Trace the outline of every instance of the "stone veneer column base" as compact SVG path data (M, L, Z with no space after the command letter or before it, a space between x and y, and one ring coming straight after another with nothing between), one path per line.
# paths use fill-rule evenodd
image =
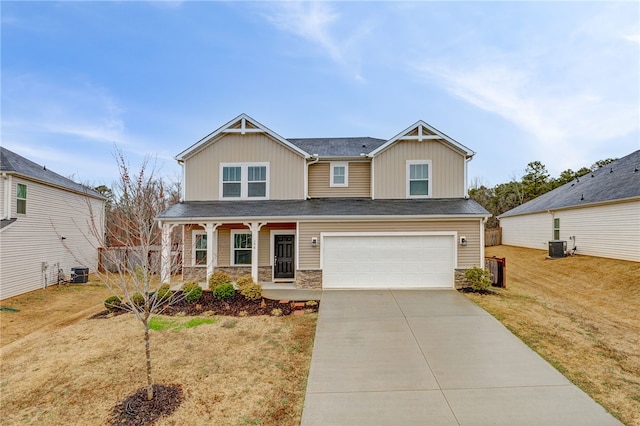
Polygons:
M296 277L295 284L296 288L305 289L322 289L322 270L296 270Z
M183 281L190 281L205 282L207 281L206 272L206 268L202 267L187 267L183 266Z
M454 275L455 288L458 289L469 287L470 287L470 283L469 282L465 277L465 273L467 269L455 269L455 277Z

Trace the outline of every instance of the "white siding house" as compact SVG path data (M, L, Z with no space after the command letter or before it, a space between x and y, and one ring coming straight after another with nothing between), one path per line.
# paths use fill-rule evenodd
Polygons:
M0 208L1 212L0 245L0 300L51 285L57 281L59 268L69 278L72 267L86 267L95 272L98 261L98 239L95 234L103 235L104 231L104 198L99 194L30 161L4 148L0 148L1 158Z
M502 238L503 244L541 249L547 249L549 240L560 240L567 241L568 249L574 249L577 254L620 259L640 262L640 149L600 169L579 178L499 216L503 234Z

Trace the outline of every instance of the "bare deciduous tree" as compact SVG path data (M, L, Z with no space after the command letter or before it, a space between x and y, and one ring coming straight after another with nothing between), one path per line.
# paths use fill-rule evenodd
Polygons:
M149 327L149 323L153 315L160 312L172 303L185 296L183 293L173 293L162 287L157 273L160 269L161 257L159 247L161 243L161 232L154 218L174 202L180 186L173 183L168 184L161 178L156 176L155 165L150 166L150 159L146 157L137 173L132 170L121 151L116 149L114 156L119 170L119 180L111 190L104 235L96 235L104 248L114 244L119 249L107 249L102 251L102 263L110 265L108 270L98 272L103 283L120 299L113 304L132 313L144 328L144 341L146 362L147 396L149 400L153 399L153 386ZM93 232L99 234L101 226L92 226Z

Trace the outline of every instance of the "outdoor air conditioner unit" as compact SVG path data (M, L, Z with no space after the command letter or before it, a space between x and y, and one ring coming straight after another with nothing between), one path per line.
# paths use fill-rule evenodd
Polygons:
M560 258L564 257L567 250L567 242L559 240L553 240L548 242L549 252L549 258Z

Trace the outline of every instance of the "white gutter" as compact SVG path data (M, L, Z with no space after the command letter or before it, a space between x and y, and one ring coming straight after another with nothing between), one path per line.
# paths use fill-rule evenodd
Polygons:
M310 198L309 196L308 183L308 170L310 165L315 164L320 160L319 156L317 154L313 154L311 158L314 158L314 160L310 162L305 161L304 178L304 199L306 200Z
M4 202L2 208L3 209L2 214L2 219L11 219L11 199L12 201L11 183L12 181L10 173L8 176L6 172L2 172L3 183L4 185L4 190L3 194L4 198Z

